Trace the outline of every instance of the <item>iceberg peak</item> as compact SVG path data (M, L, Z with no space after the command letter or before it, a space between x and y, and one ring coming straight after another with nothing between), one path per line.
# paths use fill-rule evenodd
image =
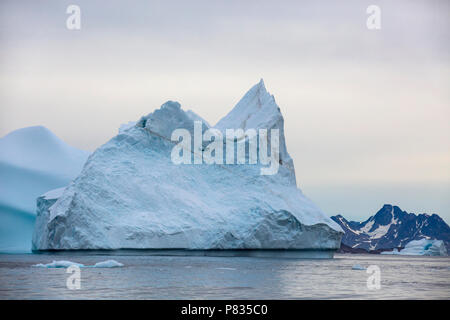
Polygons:
M193 132L194 128L194 120L198 120L199 117L192 112L188 112L182 109L180 103L173 101L166 101L160 108L145 116L141 117L136 126L147 130L152 133L155 133L167 139L171 139L172 132L176 129L183 128ZM203 125L203 131L207 129L206 121Z
M220 120L214 127L224 133L227 129L267 129L268 131L272 129L279 129L279 154L280 164L288 169L291 173L291 183L296 184L294 165L292 160L287 150L284 133L284 120L279 107L276 103L274 96L269 93L266 89L263 78L258 83L253 86L227 115Z
M267 93L267 92L263 78L261 78L258 84L257 84L253 87L256 88L258 93L262 94Z
M161 109L177 110L181 109L181 104L178 102L177 101L173 101L169 100L161 106Z
M256 84L249 90L245 94L232 110L216 124L215 128L223 131L228 128L239 128L246 129L251 128L255 129L260 128L280 128L276 123L283 119L279 108L275 101L274 97L266 89L262 78L259 83Z

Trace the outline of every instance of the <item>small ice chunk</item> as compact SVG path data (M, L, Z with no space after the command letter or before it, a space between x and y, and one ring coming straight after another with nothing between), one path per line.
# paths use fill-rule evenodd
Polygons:
M365 268L359 264L356 264L352 266L352 270L365 270Z
M33 267L52 268L67 268L73 265L77 266L78 267L84 267L84 265L82 264L77 263L69 261L62 260L60 261L53 261L52 263L44 264L39 264L33 265Z
M123 264L118 262L114 260L109 260L105 261L96 263L93 267L96 268L108 268L121 267L125 266Z

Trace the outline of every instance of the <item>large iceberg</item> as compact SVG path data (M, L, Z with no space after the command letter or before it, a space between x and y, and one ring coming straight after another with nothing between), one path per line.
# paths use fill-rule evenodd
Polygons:
M133 125L123 126L117 135L95 151L88 159L80 175L66 188L42 195L37 201L38 208L33 241L33 250L90 249L195 249L201 250L218 249L299 249L334 250L339 248L343 230L323 212L297 188L293 162L287 151L284 136L284 121L273 96L267 92L262 80L251 88L229 114L219 121L215 128L223 133L227 129L279 129L279 168L275 175L261 175L262 164L175 164L171 159L172 150L178 142L172 140L171 135L175 129L184 128L194 135L196 125L201 118L191 111L185 112L178 102L168 101L161 108L143 117ZM246 141L248 137L237 137L232 143L237 144ZM210 127L204 120L200 128L203 133ZM204 142L201 147L205 150L209 147Z
M34 126L15 130L0 139L0 252L31 252L31 240L36 212L36 198L46 191L56 188L65 186L80 173L83 165L90 153L69 146L46 128L41 126Z
M421 239L419 240L414 240L407 243L403 249L399 251L396 248L392 251L386 251L380 253L382 254L405 255L414 255L437 256L447 256L447 251L445 246L444 241L440 240Z

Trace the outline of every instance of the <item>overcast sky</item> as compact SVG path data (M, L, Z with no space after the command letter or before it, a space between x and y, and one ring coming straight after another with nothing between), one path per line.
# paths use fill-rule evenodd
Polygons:
M273 94L284 116L287 147L294 160L299 187L329 215L340 213L351 219L364 219L373 214L385 203L395 204L412 213L436 212L450 222L450 41L450 1L214 1L0 1L0 137L17 128L43 124L68 143L79 148L92 151L116 134L119 125L151 112L167 100L178 100L185 109L191 109L213 124L228 112L249 88L263 78L268 90ZM81 7L81 30L68 30L66 9L71 3ZM381 7L381 30L368 30L366 8L372 4Z

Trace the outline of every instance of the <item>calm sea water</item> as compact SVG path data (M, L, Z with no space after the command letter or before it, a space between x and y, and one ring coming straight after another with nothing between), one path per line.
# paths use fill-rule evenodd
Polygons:
M311 299L450 299L450 257L412 257L398 256L337 254L334 259L325 259L321 260L235 257L171 256L124 255L60 254L56 255L46 254L0 254L0 299ZM48 263L54 260L67 260L88 265L109 259L113 259L124 264L123 268L81 268L81 290L69 290L66 286L67 279L70 275L63 269L36 268L31 266L38 263ZM351 270L356 263L364 266L377 265L381 272L381 288L377 290L368 290L366 283L369 276L364 270Z

